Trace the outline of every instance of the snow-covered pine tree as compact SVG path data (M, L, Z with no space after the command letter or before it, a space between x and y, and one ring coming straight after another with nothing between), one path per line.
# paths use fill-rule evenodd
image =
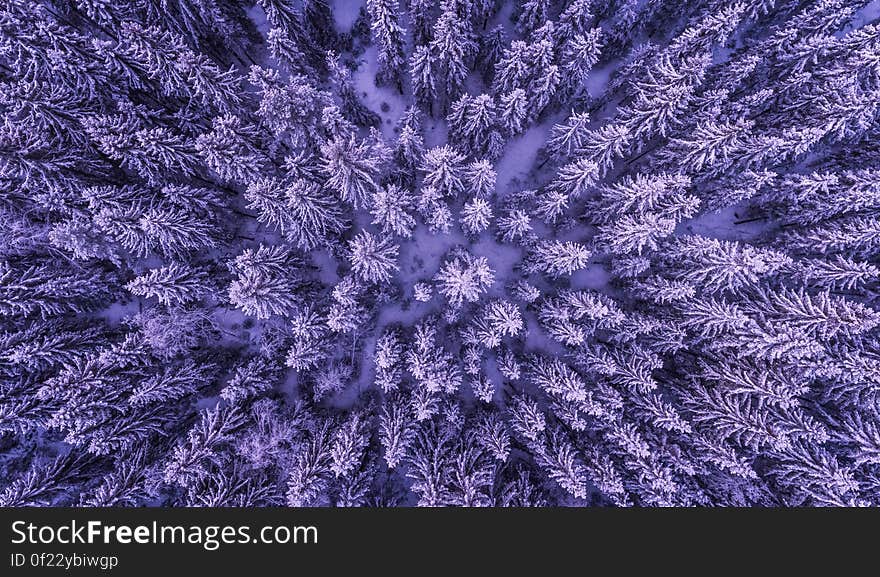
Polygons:
M404 49L405 31L400 25L398 16L400 12L399 0L368 0L367 7L371 15L373 35L380 47L378 58L379 68L376 79L378 84L389 84L396 87L399 92L403 94L402 74L406 61Z

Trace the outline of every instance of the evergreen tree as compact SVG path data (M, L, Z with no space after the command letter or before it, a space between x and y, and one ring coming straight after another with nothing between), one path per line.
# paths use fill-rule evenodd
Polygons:
M528 271L542 272L554 277L568 275L587 266L591 253L585 246L570 241L544 241L535 248L528 266Z
M260 245L256 250L247 249L228 264L235 278L230 285L228 291L230 302L247 314L262 319L268 318L272 315L286 315L302 300L297 296L298 272L297 260L282 247Z
M480 296L494 281L494 271L490 268L486 257L474 257L468 253L463 252L453 253L452 257L446 261L434 279L440 284L440 290L453 306L468 302L476 302Z
M174 263L168 266L151 270L128 283L126 287L132 294L149 298L154 297L161 303L169 306L177 304L185 304L199 299L205 294L207 287L207 275L205 271Z
M425 173L424 180L425 186L434 188L440 195L455 198L464 190L464 179L465 175L464 156L448 145L444 145L426 151L420 169Z
M379 71L377 75L377 84L390 84L395 86L399 92L403 93L402 79L401 74L406 61L404 49L404 42L405 30L398 24L398 15L400 11L399 3L395 0L368 0L367 7L371 14L373 35L380 45L380 49L378 57L379 65Z
M407 238L411 236L416 223L414 218L409 211L413 209L415 204L413 196L407 191L393 184L388 184L373 194L370 212L373 217L373 224L380 225L385 234L394 234Z
M268 160L264 153L257 146L257 133L254 128L245 124L237 117L229 114L214 119L211 131L199 136L196 142L196 148L209 168L224 180L242 183L246 183L257 178Z
M436 58L432 53L430 46L422 45L416 47L409 61L411 83L413 94L417 102L431 114L433 114L433 102L437 95L437 81L435 76Z
M352 269L359 278L366 282L386 282L390 279L394 271L398 269L396 262L398 251L398 246L392 244L389 238L376 236L366 232L362 232L350 242L350 258Z
M327 186L331 189L344 201L358 207L366 205L374 191L378 188L379 175L383 169L386 159L384 152L364 141L359 142L352 136L348 138L338 137L325 143L321 149L321 170L327 178Z
M433 37L429 45L434 61L433 66L439 79L443 104L440 110L445 110L448 105L460 95L474 57L477 51L478 47L474 39L470 24L455 11L454 2L445 2L441 7L442 12L433 27Z

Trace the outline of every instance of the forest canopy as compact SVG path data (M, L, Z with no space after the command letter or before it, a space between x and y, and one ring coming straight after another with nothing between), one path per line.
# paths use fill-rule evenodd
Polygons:
M7 506L831 506L880 505L880 122L880 2L860 0L368 0L360 2L317 0L21 0L0 6L0 504Z

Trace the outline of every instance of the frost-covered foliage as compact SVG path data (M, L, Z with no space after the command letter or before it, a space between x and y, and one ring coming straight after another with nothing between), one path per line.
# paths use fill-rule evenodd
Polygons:
M518 0L365 0L353 30L343 30L325 0L127 2L36 0L3 3L0 20L0 505L339 506L771 506L880 505L880 8L868 0L806 2Z

